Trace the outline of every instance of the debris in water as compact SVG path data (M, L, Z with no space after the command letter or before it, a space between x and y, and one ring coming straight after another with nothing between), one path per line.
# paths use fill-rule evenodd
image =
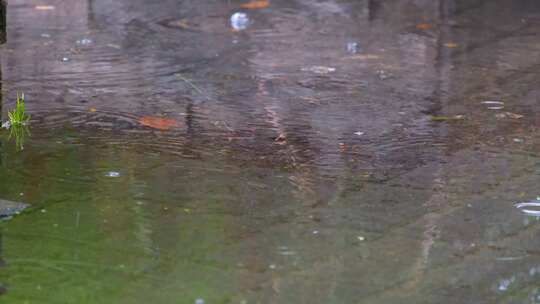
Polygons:
M523 139L519 138L514 138L513 141L517 143L522 143L525 141Z
M354 134L360 136L364 135L366 133L362 132L358 131L359 132L355 132Z
M271 264L270 266L269 264L269 268L273 270L277 268L275 264Z
M357 54L359 55L350 56L345 58L345 59L360 60L373 60L380 59L380 56L373 54Z
M357 54L359 50L359 44L356 42L348 42L346 46L346 49L348 53L353 54Z
M234 30L238 30L238 31L247 29L250 24L250 20L247 14L242 12L235 12L230 18L230 22L231 26Z
M60 60L62 60L62 62L68 62L70 59L68 57L64 57Z
M356 238L360 241L365 241L365 237L361 236L359 236Z
M379 78L379 79L384 80L390 77L389 76L384 70L377 70L376 72Z
M526 202L522 202L515 204L515 207L521 211L523 213L527 215L535 216L536 217L540 217L540 199L538 198L535 200Z
M51 5L39 5L35 6L35 9L38 10L54 10L55 8L55 6Z
M87 38L82 38L84 39L78 40L77 39L76 44L81 45L88 45L92 44L93 41L92 40Z
M24 203L11 201L0 199L0 218L8 218L21 212L25 209L29 207L29 205Z
M108 45L107 43L107 46L115 49L121 49L121 46L116 44L109 43Z
M195 300L195 304L205 304L205 303L204 299L200 298L199 298Z
M186 83L201 95L205 95L202 91L202 90L197 87L193 82L185 77L181 74L177 73L178 74L175 74L178 78Z
M241 8L250 9L263 9L268 7L270 3L269 2L268 0L253 0L249 2L241 5L240 6Z
M109 177L111 177L115 178L120 176L120 173L116 171L110 171L108 172L107 172L106 176Z
M498 290L503 292L508 290L511 284L515 282L515 277L513 277L509 279L503 279L499 282L498 286Z
M336 69L332 67L320 66L311 66L313 67L303 68L300 70L305 71L312 72L318 74L326 74L337 71L336 70Z
M433 26L431 24L427 23L421 23L416 25L416 28L420 30L428 30L432 28Z
M512 261L521 260L527 257L528 256L518 256L512 257L514 256L510 256L508 257L499 257L495 259L498 261Z
M449 43L445 43L444 46L448 48L457 48L459 45L457 43L451 42L447 42Z
M515 119L519 119L524 117L523 115L509 112L502 112L504 113L499 113L495 115L496 118L501 119L508 118Z
M173 119L167 118L158 117L150 116L142 116L138 121L141 125L160 130L168 130L172 128L176 127L179 125L177 121Z
M46 33L42 33L41 36L43 38L51 38L51 35Z
M455 115L453 116L431 116L431 120L434 121L446 121L461 120L465 118L465 116L463 115Z

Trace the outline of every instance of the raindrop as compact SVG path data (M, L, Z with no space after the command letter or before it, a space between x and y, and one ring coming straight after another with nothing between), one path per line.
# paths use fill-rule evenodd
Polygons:
M232 28L236 30L245 30L250 24L250 20L247 14L242 12L238 12L233 14L230 18L230 23Z
M540 217L540 200L537 199L532 201L518 203L514 206L518 209L524 214L533 216Z

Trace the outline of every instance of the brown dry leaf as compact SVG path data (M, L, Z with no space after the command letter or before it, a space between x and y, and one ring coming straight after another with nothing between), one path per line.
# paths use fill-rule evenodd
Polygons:
M421 23L416 25L416 28L420 30L428 30L432 28L433 26L431 24L427 23Z
M449 42L447 43L445 43L444 46L448 48L457 48L459 45L457 43Z
M49 5L39 5L35 6L35 9L38 10L54 10L55 8L55 6Z
M179 125L177 121L173 119L159 117L149 116L142 116L138 121L141 125L160 130L168 130L172 128L176 127Z
M241 8L250 9L263 9L269 7L269 3L270 4L268 0L254 0L247 3L240 5Z

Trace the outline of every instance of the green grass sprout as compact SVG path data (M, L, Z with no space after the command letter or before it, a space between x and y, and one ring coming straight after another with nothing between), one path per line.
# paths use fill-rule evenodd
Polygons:
M9 112L8 113L9 119L11 126L22 125L26 125L30 117L26 112L25 109L25 99L24 94L23 92L20 96L17 92L17 100L16 107L13 111Z

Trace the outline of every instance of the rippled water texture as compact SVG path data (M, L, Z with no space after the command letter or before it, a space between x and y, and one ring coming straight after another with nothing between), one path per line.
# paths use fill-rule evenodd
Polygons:
M0 131L0 199L31 204L23 213L0 223L0 301L7 303L378 303L506 303L540 303L540 208L526 209L540 194L540 3L536 0L368 0L207 0L9 0L7 43L1 46L2 118L14 105L16 93L24 90L31 119L29 130L10 137L10 131Z

